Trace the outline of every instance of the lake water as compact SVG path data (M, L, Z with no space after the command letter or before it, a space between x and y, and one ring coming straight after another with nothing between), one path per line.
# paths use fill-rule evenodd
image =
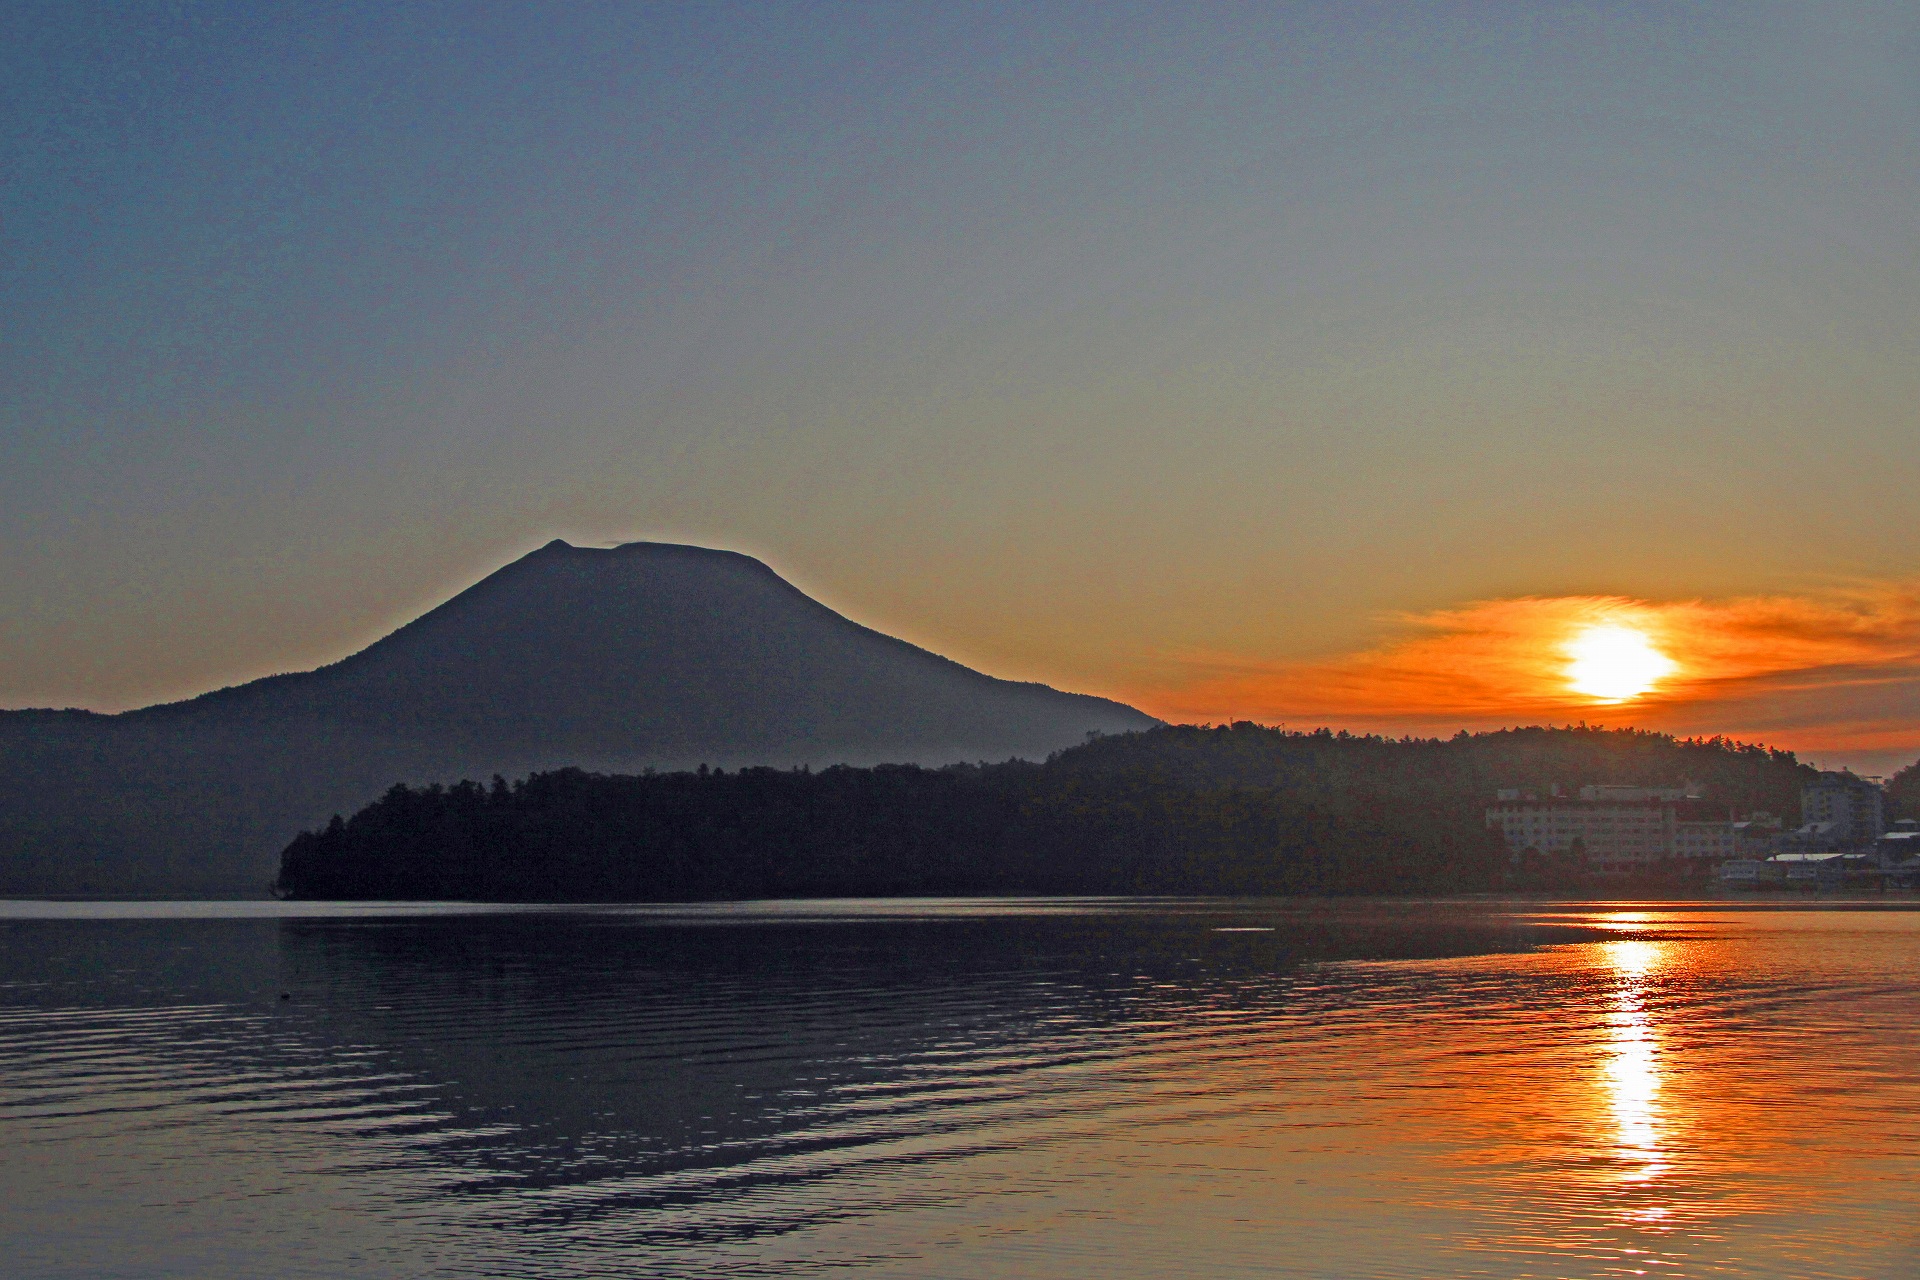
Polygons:
M1920 911L1841 904L1608 906L1279 902L891 902L572 910L228 904L0 904L0 1272L23 1277L790 1276L840 1272L899 1277L1912 1277L1920 1266Z

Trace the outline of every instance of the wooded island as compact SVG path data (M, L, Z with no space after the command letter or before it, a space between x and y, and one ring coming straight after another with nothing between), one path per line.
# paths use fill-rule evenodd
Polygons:
M1425 739L1289 732L1245 723L1221 727L1174 726L1097 738L1038 763L718 770L615 776L565 769L486 784L397 786L358 813L297 837L284 851L276 891L293 898L521 901L675 901L786 897L978 894L1431 894L1522 887L1501 837L1487 830L1483 806L1497 787L1588 783L1703 784L1715 801L1792 815L1809 769L1789 753L1720 739L1686 740L1635 730L1533 728Z

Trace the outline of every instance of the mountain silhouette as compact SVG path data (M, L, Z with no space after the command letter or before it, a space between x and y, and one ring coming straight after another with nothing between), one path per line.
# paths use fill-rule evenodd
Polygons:
M356 654L314 671L274 676L178 702L110 716L78 711L0 711L0 892L249 892L271 879L276 853L295 832L362 805L396 781L428 782L576 765L605 772L716 766L1036 759L1097 734L1148 728L1155 720L1118 702L991 677L851 621L808 597L757 560L735 553L656 542L590 550L554 540Z

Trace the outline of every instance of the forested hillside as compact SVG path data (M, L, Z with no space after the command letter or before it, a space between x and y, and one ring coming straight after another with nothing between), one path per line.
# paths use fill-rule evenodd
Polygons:
M298 838L284 851L279 889L295 897L598 901L959 893L1434 893L1502 888L1510 874L1503 846L1484 829L1483 805L1499 785L1704 782L1715 800L1796 818L1800 783L1812 772L1787 753L1720 740L1690 742L1633 730L1525 729L1431 740L1288 732L1244 724L1218 728L1179 726L1095 739L1038 764L715 771L609 776L568 769L485 785L395 787L371 807Z
M1888 819L1909 818L1920 819L1920 760L1896 772L1887 782L1886 787Z

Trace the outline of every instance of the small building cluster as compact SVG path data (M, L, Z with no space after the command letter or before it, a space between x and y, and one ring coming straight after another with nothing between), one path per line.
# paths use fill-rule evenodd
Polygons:
M1553 863L1604 876L1657 874L1697 876L1715 872L1729 886L1861 884L1869 874L1880 884L1910 887L1920 882L1920 825L1908 819L1887 827L1884 796L1878 781L1843 771L1822 772L1802 789L1802 825L1786 830L1780 820L1762 811L1742 814L1711 800L1697 783L1675 788L1605 785L1582 786L1574 796L1555 785L1544 796L1514 788L1500 790L1485 815L1489 826L1499 830L1516 864Z

